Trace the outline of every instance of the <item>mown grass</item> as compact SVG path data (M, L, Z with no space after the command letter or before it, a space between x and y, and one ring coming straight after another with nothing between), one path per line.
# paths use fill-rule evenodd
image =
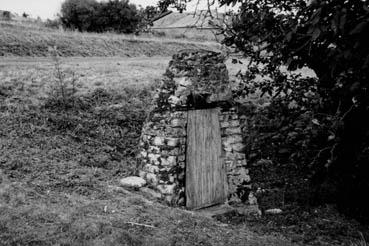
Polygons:
M0 56L48 56L50 47L57 47L60 55L65 57L78 56L86 57L95 56L119 56L126 57L149 56L170 56L182 49L190 49L194 48L211 49L216 50L220 48L219 44L212 42L198 42L189 40L169 39L164 37L160 37L127 35L108 33L101 34L66 31L40 27L25 26L24 24L20 24L9 22L0 22Z

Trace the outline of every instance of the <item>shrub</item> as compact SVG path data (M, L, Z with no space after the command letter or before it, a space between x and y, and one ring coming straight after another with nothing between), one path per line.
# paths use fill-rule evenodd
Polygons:
M61 62L59 58L58 51L56 47L50 49L50 53L54 63L54 80L51 86L46 104L50 107L59 107L65 109L72 108L76 106L76 96L75 98L76 90L76 84L78 79L74 71L68 70L63 70Z
M2 11L2 19L3 19L8 21L12 19L11 12L9 11Z

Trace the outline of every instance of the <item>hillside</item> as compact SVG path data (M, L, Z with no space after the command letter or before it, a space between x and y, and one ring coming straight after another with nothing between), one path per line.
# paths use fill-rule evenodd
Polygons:
M126 57L149 56L170 56L182 49L189 49L196 48L218 50L219 44L212 42L199 42L184 40L149 37L139 37L131 35L102 34L71 32L46 28L38 27L36 25L16 24L12 22L0 21L0 56L28 56L41 57L49 55L49 48L56 46L60 55L65 57L78 56L86 57L93 56L117 56Z

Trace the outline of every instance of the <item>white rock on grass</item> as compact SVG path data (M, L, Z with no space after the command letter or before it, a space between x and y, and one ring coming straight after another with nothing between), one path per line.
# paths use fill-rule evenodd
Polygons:
M125 187L136 188L140 188L146 185L146 181L142 178L141 177L131 176L132 177L122 178L120 181L120 185Z
M283 211L281 209L275 208L273 209L271 209L265 210L265 214L281 214Z

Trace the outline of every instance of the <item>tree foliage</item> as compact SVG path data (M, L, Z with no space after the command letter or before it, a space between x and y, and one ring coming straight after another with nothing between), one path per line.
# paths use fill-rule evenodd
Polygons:
M141 8L139 11L140 19L141 19L139 27L140 32L141 31L147 31L149 27L153 25L153 22L160 12L159 8L155 6L146 6L146 8Z
M186 0L159 0L157 5L158 5L160 12L164 12L168 10L169 7L173 7L176 8L181 14L185 9L186 11L186 2L190 2Z
M338 203L360 217L369 215L369 205L366 200L369 189L369 166L368 139L369 133L369 105L368 84L369 48L367 44L369 40L369 10L367 1L348 0L344 1L329 0L311 1L307 5L306 1L274 0L259 0L257 1L244 1L231 28L225 31L225 43L236 47L251 59L248 72L243 75L247 84L257 88L273 97L272 105L282 101L284 105L295 104L294 110L289 109L285 114L290 116L292 111L298 110L300 115L308 113L317 127L304 133L296 134L306 142L302 144L295 143L295 152L305 145L305 153L310 153L302 161L309 163L313 162L312 171L314 181L334 183L338 191L335 195ZM280 69L284 64L291 71L307 66L313 69L317 75L318 81L294 77ZM279 128L285 137L296 130ZM256 83L251 83L257 74L264 76L262 80ZM320 100L313 100L311 96L316 94ZM228 4L234 1L223 1ZM261 69L259 64L264 64Z
M369 5L368 1L352 0L221 0L222 4L240 4L239 12L234 15L232 24L223 30L225 36L223 43L241 52L250 59L246 72L238 74L243 82L237 92L239 96L248 96L258 91L261 96L268 95L271 99L270 104L262 109L267 118L277 119L278 123L260 145L274 145L275 153L288 146L287 159L308 170L310 180L317 185L329 182L338 192L334 193L335 200L343 209L362 218L369 218L369 204L366 198L369 192L369 111L368 79L369 68ZM292 71L306 66L313 69L318 79L302 77Z
M134 4L130 4L128 0L110 0L106 2L98 2L95 0L67 0L62 4L61 13L61 20L64 26L68 28L76 29L80 31L97 32L101 32L112 31L120 33L132 33L136 31L140 22L140 17L139 12Z

